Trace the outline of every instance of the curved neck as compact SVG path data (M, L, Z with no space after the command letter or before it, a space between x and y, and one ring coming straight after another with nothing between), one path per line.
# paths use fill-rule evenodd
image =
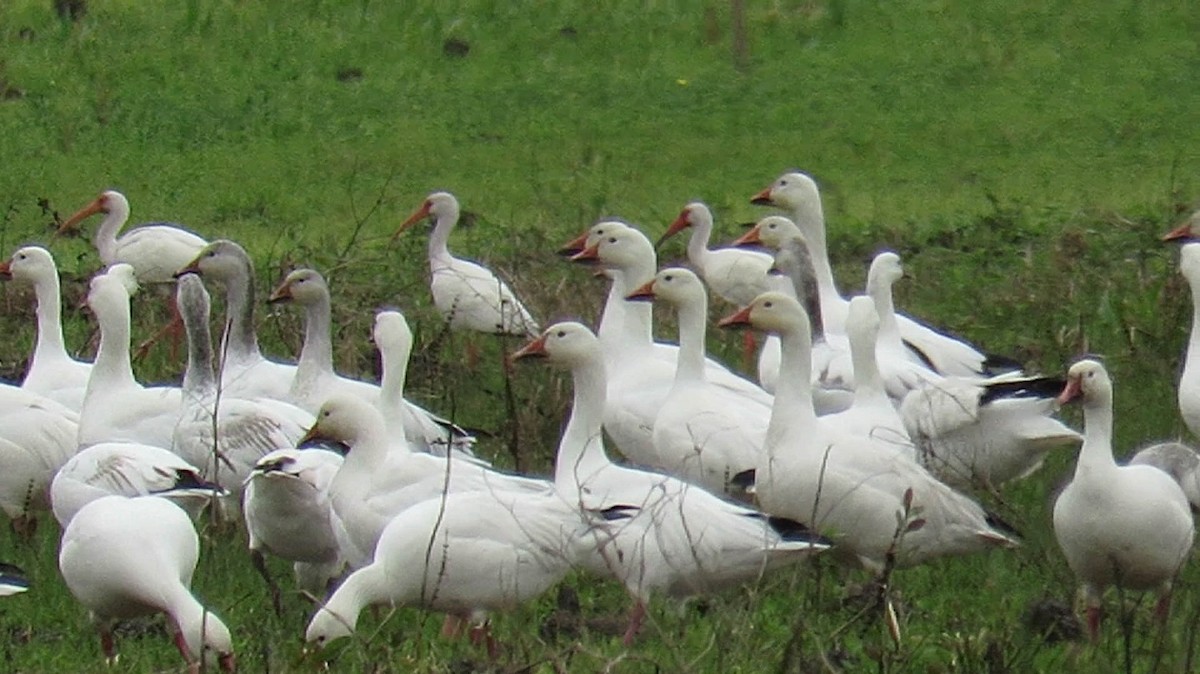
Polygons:
M598 353L572 368L572 374L574 391L571 412L560 442L555 462L555 485L567 493L577 493L580 487L592 475L609 463L604 447L601 430L606 402L606 375L603 357Z
M866 329L861 325L848 330L855 385L853 402L856 406L875 403L890 404L878 366L876 351L877 334L874 330Z
M692 224L693 231L689 239L687 247L687 254L690 261L702 269L704 259L709 254L708 246L710 241L713 224L711 216L698 216L693 215Z
M616 347L625 350L650 347L653 342L652 327L653 315L651 302L637 301L630 302L624 298L654 277L654 261L649 264L638 264L610 272L613 283L605 307L605 312L601 322L602 327L601 334L608 353L615 353ZM609 326L608 330L603 329L606 323L615 318L615 326ZM613 338L619 341L619 345L612 344Z
M785 430L792 428L812 428L817 422L812 396L811 381L811 357L812 345L809 331L790 330L779 334L781 351L780 374L776 386L775 397L767 432L768 439L778 440ZM774 454L778 443L769 441L766 446L769 454Z
M360 428L359 436L351 443L351 448L344 460L342 466L336 474L331 485L331 490L335 489L334 485L338 485L337 492L347 487L353 490L357 498L362 496L362 485L370 483L377 476L387 457L389 449L386 428L380 418Z
M371 596L378 594L376 587L382 580L382 565L372 564L353 572L343 581L316 615L320 616L324 613L323 619L327 621L336 621L351 632L356 629L357 621L362 610L369 602Z
M448 250L448 238L459 217L459 212L456 208L437 217L435 226L430 234L428 244L428 257L432 264L435 260L440 262L450 260L451 256Z
M129 213L128 206L118 200L109 200L109 209L93 236L93 243L97 249L101 260L107 265L115 262L117 239L117 235L128 219Z
M873 300L879 317L879 328L878 337L879 343L890 349L899 350L904 350L905 348L896 317L892 291L892 283L879 278L869 278L867 285L868 296Z
M382 363L382 372L379 397L379 408L388 420L398 418L405 403L403 396L406 382L408 364L411 354L411 342L406 346L379 349Z
M169 615L176 623L192 657L196 659L200 658L205 640L204 635L227 630L221 620L197 601L194 596L180 585L176 591L172 592L173 597L169 611Z
M1200 366L1200 277L1195 282L1189 281L1191 288L1193 307L1191 329L1187 345L1184 366L1184 379L1192 379L1192 371Z
M321 294L320 298L304 306L305 314L305 336L298 361L295 377L296 382L306 381L314 379L324 373L333 373L333 366L331 326L331 307L330 298L327 292Z
M188 347L187 362L182 384L185 401L204 396L215 391L217 386L213 365L213 354L211 335L206 315L202 320L193 320L184 315L184 321Z
M836 286L827 250L825 222L820 197L806 199L794 208L791 214L795 224L799 227L807 242L811 253L813 268L823 303L841 296Z
M102 395L116 386L137 386L132 370L130 352L130 313L127 295L125 301L112 303L111 311L106 308L96 313L100 331L100 341L92 372L85 393L85 397L91 397L93 393Z
M1112 400L1084 403L1084 440L1080 454L1077 471L1082 468L1095 468L1112 467L1116 465L1112 450L1112 435L1113 421Z
M254 274L249 260L244 260L244 266L226 281L226 300L228 319L227 331L223 341L227 346L227 356L234 360L243 360L249 357L261 357L254 324Z
M791 287L787 290L792 293L801 304L809 317L813 341L824 340L825 332L820 290L813 264L813 254L805 240L793 238L785 245L793 256L793 268L786 271L791 279Z
M36 363L41 359L51 358L56 359L69 359L66 349L61 318L61 299L60 282L57 272L38 279L34 286L36 299L37 339L32 363Z
M705 344L706 336L707 302L705 297L696 297L677 305L679 336L679 352L675 380L676 384L687 381L701 381L705 380L706 360Z

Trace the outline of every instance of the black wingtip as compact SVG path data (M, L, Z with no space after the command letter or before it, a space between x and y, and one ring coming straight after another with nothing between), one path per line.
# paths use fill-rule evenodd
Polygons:
M1018 372L1024 369L1024 364L1014 358L1005 355L989 353L985 355L985 359L982 364L983 373L990 376Z
M1066 383L1063 378L1055 376L1035 376L986 384L980 402L984 404L1000 399L1011 398L1049 398L1056 397L1063 389Z
M813 531L806 525L795 520L778 516L766 515L766 519L769 525L775 531L786 541L793 542L803 542L818 545L832 546L834 544L832 540Z
M994 529L1006 535L1016 539L1020 539L1024 538L1023 534L1013 526L1003 519L996 513L989 511L985 511L985 521Z

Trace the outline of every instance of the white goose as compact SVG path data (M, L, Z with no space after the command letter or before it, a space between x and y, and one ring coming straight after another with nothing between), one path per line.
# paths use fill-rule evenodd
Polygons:
M177 646L190 668L199 671L199 661L213 655L224 672L236 670L231 635L222 621L198 602L189 589L199 553L198 539L187 513L167 500L151 497L106 496L84 505L65 528L59 552L59 568L69 590L91 613L99 627L103 653L110 664L116 662L117 655L111 627L114 620L161 612L166 615Z
M378 311L371 336L381 357L381 372L380 391L376 405L384 417L391 435L404 438L411 449L443 457L448 447L457 458L465 458L481 464L487 463L474 456L471 450L476 438L453 422L436 415L407 400L404 396L408 365L413 345L413 336L406 319L399 311Z
M0 562L0 597L6 597L25 592L30 588L30 583L26 574L22 569L13 564Z
M79 424L79 414L47 398L14 386L0 385L0 467L0 508L9 519L14 530L21 534L32 535L35 525L34 512L48 508L47 489L55 473L75 453Z
M848 303L837 290L828 254L825 222L818 186L812 178L800 172L791 172L783 175L752 198L752 203L775 206L788 211L792 221L797 225L810 245L821 298L821 306L828 330L842 332ZM991 372L1018 369L1011 360L986 355L964 341L948 336L906 316L899 316L900 329L904 339L941 373L950 376L977 376Z
M1178 406L1185 424L1193 435L1200 436L1200 243L1190 242L1183 244L1180 250L1180 272L1188 283L1192 297L1193 309L1192 322L1183 366L1178 385ZM1190 232L1188 220L1181 228L1186 232Z
M249 398L266 397L288 401L297 366L268 360L263 356L259 347L254 319L254 268L249 256L241 246L229 240L216 240L204 248L188 263L175 272L177 277L187 273L195 273L225 286L226 294L227 329L221 343L221 385L224 393Z
M86 390L79 423L78 446L84 447L101 442L117 441L142 443L166 448L172 446L172 437L181 402L181 390L176 387L143 387L133 376L130 354L130 278L128 265L118 263L106 273L92 277L87 302L96 318L100 331L100 343Z
M1083 437L1054 417L1059 405L1054 398L1061 387L1060 379L1025 375L1017 371L982 379L975 377L945 377L912 360L901 340L893 307L891 284L903 275L898 255L885 251L874 258L868 278L868 290L879 312L881 326L876 354L887 367L888 391L895 401L900 395L899 412L916 447L919 461L942 480L954 486L986 485L994 487L1030 475L1040 467L1047 452L1057 448L1077 445Z
M36 299L37 339L21 386L26 390L46 396L78 412L81 408L91 364L71 357L65 347L61 317L61 298L59 274L54 259L48 250L39 246L26 246L15 251L9 260L0 262L0 280L11 279L33 287Z
M64 234L78 227L83 220L97 213L103 213L104 217L93 237L93 242L104 265L109 266L119 263L126 263L132 266L139 282L145 284L172 283L174 272L192 260L207 243L204 239L174 223L151 223L137 226L118 238L118 234L127 222L131 210L125 195L109 189L61 224L57 233Z
M771 256L760 252L735 248L725 248L713 250L708 247L713 227L713 218L710 209L702 202L692 202L685 206L656 244L656 249L667 239L689 227L694 229L687 245L687 258L713 292L725 300L740 306L747 304L760 293L772 289L767 277L774 261Z
M291 390L292 397L305 409L315 412L328 396L336 392L344 392L374 403L380 400L381 386L339 375L333 369L331 330L331 299L327 283L319 273L310 269L298 269L291 272L271 294L269 303L293 302L303 307L305 312L305 336ZM460 451L468 452L474 440L466 431L406 400L394 409L404 435L415 450L444 455L448 443ZM406 351L402 361L396 362L395 367L407 368L408 355ZM404 370L401 370L400 386L402 391ZM409 351L412 340L409 332Z
M582 324L569 322L552 325L538 338L514 354L514 359L541 357L572 372L575 396L555 461L555 485L559 492L585 510L604 513L613 525L600 539L599 560L593 559L589 567L615 575L636 600L623 641L630 645L644 620L647 602L655 592L678 597L703 593L756 579L767 570L828 548L828 544L794 522L766 516L752 509L722 499L697 486L663 474L615 465L606 456L601 428L606 412L606 358L597 337Z
M431 291L435 305L451 328L494 334L524 336L537 334L538 326L531 314L505 283L489 270L476 263L452 256L447 245L449 234L459 219L460 209L457 199L448 192L436 192L429 195L418 209L407 218L393 236L393 240L415 223L432 215L436 222L429 239L428 254L431 276Z
M1195 527L1188 502L1178 484L1166 473L1154 467L1142 465L1118 466L1113 457L1112 440L1113 412L1113 388L1107 372L1097 360L1082 360L1071 366L1060 400L1065 403L1081 398L1084 412L1085 437L1072 481L1061 491L1053 510L1054 533L1070 567L1080 579L1087 608L1088 631L1093 641L1098 640L1101 617L1102 593L1108 586L1117 585L1130 590L1155 590L1159 596L1157 615L1164 623L1168 615L1172 580L1189 558Z
M334 476L344 461L337 453L322 449L280 449L263 456L247 478L243 494L243 512L249 539L249 548L254 565L267 582L278 614L280 610L279 591L265 567L264 552L292 561L298 587L316 596L323 596L330 581L340 573L344 564L333 525L329 489Z
M446 493L465 491L508 491L541 492L550 486L544 481L496 472L474 461L412 452L404 441L389 434L382 416L375 407L353 396L334 395L321 406L315 423L300 441L327 440L348 445L351 449L330 484L329 493L335 517L334 523L344 554L351 567L360 568L369 563L384 527L400 512L424 500Z
M654 278L656 258L652 244L640 231L621 222L605 221L592 227L584 238L584 247L570 259L578 262L599 263L612 282L598 331L610 371L605 426L623 455L638 463L652 465L654 458L653 432L654 420L671 386L678 361L678 346L654 342L652 334L652 307L648 303L627 301L626 296ZM758 386L733 374L711 359L705 359L706 377L715 385L769 401L770 396ZM567 246L576 246L578 239Z
M497 649L487 630L487 612L510 609L535 597L561 580L574 564L581 548L590 542L594 525L553 488L537 493L502 491L457 492L420 502L398 514L382 531L372 564L352 573L313 617L305 633L306 641L322 646L353 633L362 608L368 605L419 606L473 622L472 641L484 642L493 658Z
M1168 441L1153 444L1138 451L1127 461L1131 465L1146 465L1155 467L1167 473L1179 484L1194 512L1200 511L1200 455L1195 448L1178 441Z
M721 321L721 325L748 325L780 335L785 376L780 378L768 435L766 458L756 471L756 493L764 511L798 520L819 531L836 532L837 551L874 573L881 573L893 553L898 567L915 565L941 556L963 554L998 546L1010 546L1015 543L979 505L941 483L892 442L884 442L865 434L862 429L849 429L825 422L815 414L810 386L811 330L806 314L795 299L777 291L760 295L753 303Z
M699 485L715 493L731 493L731 478L758 466L771 410L770 399L760 396L751 398L708 383L705 374L705 343L707 312L707 293L701 280L692 271L682 268L668 268L662 270L649 282L629 295L626 300L662 299L678 312L679 352L677 369L669 391L654 421L653 436L656 460L652 465L680 478Z
M48 489L53 512L60 525L65 527L84 505L104 496L117 495L130 497L152 495L168 498L184 509L194 518L217 496L226 495L220 486L203 480L198 468L164 448L135 443L107 442L85 447L72 457L55 473Z
M177 303L187 332L188 358L182 389L182 400L173 434L173 450L187 461L201 468L204 476L222 486L239 502L245 481L261 458L276 449L293 448L313 420L313 415L300 408L284 401L268 398L248 399L220 393L213 365L211 337L209 329L210 299L202 281L195 274L185 274L178 279Z

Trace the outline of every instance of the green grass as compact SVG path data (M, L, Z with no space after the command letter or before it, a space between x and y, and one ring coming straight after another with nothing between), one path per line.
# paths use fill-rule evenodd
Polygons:
M209 237L234 237L255 255L262 287L296 264L327 271L337 303L338 365L368 376L375 360L366 338L376 306L399 305L415 324L419 347L410 381L419 399L469 425L493 431L482 451L507 465L514 422L525 461L547 471L567 399L567 383L542 368L518 368L519 417L505 418L498 358L517 344L483 343L484 360L473 373L447 350L428 349L439 329L425 286L424 239L414 232L389 245L387 237L430 190L449 188L478 219L455 233L451 247L507 272L541 319L597 316L603 287L549 253L600 216L625 216L656 236L691 198L711 204L723 239L761 213L747 199L786 168L814 173L823 187L837 274L845 289L861 289L868 257L885 246L901 252L911 278L898 288L900 307L1050 373L1084 350L1105 354L1116 383L1118 447L1180 435L1173 389L1191 308L1171 250L1156 241L1200 192L1200 127L1195 126L1198 17L1189 3L785 1L747 3L749 63L738 69L731 55L729 3L712 0L596 3L388 2L377 0L91 2L81 21L60 20L47 0L9 0L0 10L0 251L48 238L50 225L110 186L130 196L134 221L177 219ZM892 650L877 620L858 618L842 587L863 577L819 563L698 605L657 604L644 638L628 652L599 624L550 639L538 629L555 608L553 596L495 622L509 647L499 666L506 671L818 671L841 662L848 671L1124 671L1123 643L1111 614L1102 646L1046 645L1020 623L1029 604L1045 597L1070 603L1075 587L1049 530L1048 496L1071 469L1073 457L1058 455L1036 477L1007 491L999 507L1027 534L1021 550L955 560L898 574L906 624L905 645ZM0 536L1 556L26 566L37 581L32 593L0 603L0 657L10 672L102 670L99 651L81 608L67 595L54 567L57 533L48 522L31 546ZM312 606L291 596L284 619L274 618L244 554L240 533L207 534L196 590L232 627L245 671L288 671L315 666L298 658L301 629ZM402 608L381 624L370 621L337 662L345 670L465 671L481 657L466 645L437 638L440 619ZM1166 645L1156 647L1146 600L1140 603L1133 640L1134 670L1182 670L1200 605L1192 567L1183 579ZM5 286L0 291L2 372L18 376L32 336L27 293ZM165 637L125 637L123 664L138 672L176 667L179 660ZM617 588L580 577L566 584L579 590L583 618L619 618L628 606ZM85 240L53 242L73 303L98 262ZM262 317L265 349L282 357L296 352L298 317L286 310ZM176 376L182 367L158 351L136 367L146 380ZM68 341L82 349L92 327L82 315L69 310ZM138 338L157 321L155 302L138 297ZM735 361L737 337L713 335L712 347ZM448 39L470 47L465 56L446 53ZM682 258L682 244L670 242L663 260Z

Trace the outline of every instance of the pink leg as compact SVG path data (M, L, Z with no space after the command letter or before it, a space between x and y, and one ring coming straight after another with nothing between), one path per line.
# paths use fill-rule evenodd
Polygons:
M457 615L451 614L446 614L441 631L443 637L448 638L456 638L461 635L465 622L463 618Z
M1159 597L1155 609L1155 615L1160 625L1166 625L1169 619L1172 595L1171 589L1167 588Z
M1098 606L1089 606L1086 610L1087 623L1089 636L1091 643L1095 644L1099 642L1099 635L1102 616L1102 608Z
M490 660L494 661L498 660L499 654L498 644L490 632L490 623L486 622L481 624L471 626L469 633L469 638L473 645L478 646L485 646Z
M622 642L625 647L631 647L644 622L646 611L646 604L640 599L636 601L630 616L628 627L624 634Z
M109 666L114 665L117 661L118 656L112 631L107 624L99 629L102 651Z

